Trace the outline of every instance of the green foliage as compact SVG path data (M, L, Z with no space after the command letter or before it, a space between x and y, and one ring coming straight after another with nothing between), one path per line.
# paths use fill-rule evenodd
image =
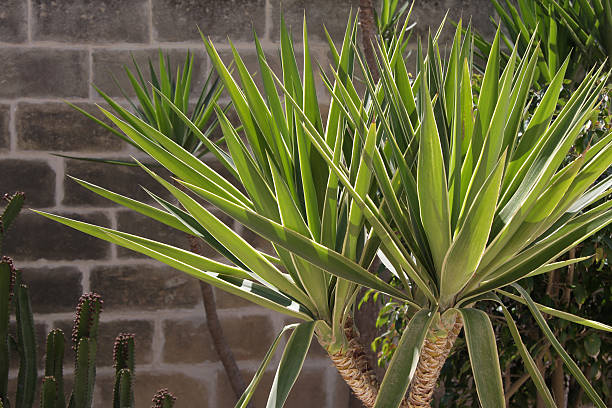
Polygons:
M131 98L114 77L115 82L131 107L131 113L141 120L141 126L150 126L162 132L174 142L197 157L201 157L209 151L208 140L202 143L202 137L211 138L218 124L214 114L214 109L224 88L213 71L209 72L199 92L192 92L193 66L193 56L189 51L182 66L178 65L175 71L171 64L170 57L163 54L160 49L157 72L152 61L148 60L149 82L145 80L144 70L133 60L133 69L123 67L137 100ZM114 134L135 147L139 147L111 126L75 105L68 103L72 107ZM96 91L110 106L114 112L135 127L135 122L130 122L120 105L101 89L95 87ZM131 162L93 158L71 157L71 158L115 164L136 165ZM188 117L197 129L193 129L182 120L183 116ZM197 97L197 101L193 105L193 97ZM176 110L170 107L171 102Z
M535 37L540 44L541 51L538 60L535 80L539 86L546 87L567 58L572 54L565 78L575 80L593 67L606 63L609 68L612 57L612 0L518 0L518 7L508 0L490 0L494 6L507 35L502 33L502 39L510 51L516 46L520 58L524 57L529 45L530 38ZM475 32L474 39L481 57L488 55L492 44ZM509 58L507 54L501 54L505 62ZM493 23L498 23L492 19Z
M436 35L419 44L416 78L411 81L402 52L408 19L389 40L377 43L377 68L381 80L375 83L355 44L355 24L351 18L340 51L330 42L333 78L321 75L332 99L325 125L320 112L304 23L302 75L299 71L291 37L283 22L281 32L282 80L270 69L255 37L264 89L258 89L237 51L232 47L238 83L210 40L203 39L208 53L233 103L240 125L234 125L221 109L216 109L228 155L205 137L201 139L231 175L222 174L125 109L113 107L119 115L102 110L124 135L175 175L175 184L164 180L144 165L138 164L174 196L181 208L155 196L162 210L81 181L82 185L103 196L207 242L229 261L229 265L157 241L45 213L40 214L76 229L146 255L253 302L305 321L284 330L295 330L279 366L278 381L271 396L272 405L280 404L298 373L313 333L331 354L346 348L345 323L351 317L359 285L371 288L410 306L404 319L414 321L418 341L402 341L403 357L393 363L398 367L409 367L404 357L414 361L428 335L447 339L459 315L464 317L471 369L482 406L505 406L492 314L479 310L512 283L522 295L509 294L511 299L525 304L589 398L600 408L603 402L542 320L540 311L611 332L612 327L533 303L515 282L555 268L554 259L612 222L612 202L604 200L612 186L611 179L597 180L612 163L612 135L607 135L570 163L563 163L594 111L606 79L601 66L589 71L559 111L555 111L569 61L562 62L533 113L526 109L539 54L534 36L520 59L516 47L503 68L500 53L501 31L495 36L481 82L473 82L471 38L462 36L459 23L448 59L442 60ZM272 243L274 254L258 251L216 217L200 198ZM409 384L390 371L379 401L401 401ZM391 285L366 270L378 254L399 284ZM363 92L353 81L353 62L360 69L366 86ZM184 114L181 118L190 129L198 129ZM181 109L157 92L177 114ZM436 325L421 324L426 314ZM531 355L524 352L525 364L530 364ZM541 385L540 378L533 372L533 381Z

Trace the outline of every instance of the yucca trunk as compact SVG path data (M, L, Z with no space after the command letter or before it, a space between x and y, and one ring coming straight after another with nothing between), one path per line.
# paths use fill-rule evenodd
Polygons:
M344 332L348 341L348 347L339 352L330 355L331 359L342 377L352 390L356 397L362 402L365 407L369 408L373 407L378 393L379 385L374 372L370 366L365 350L358 340L358 336L350 319Z
M410 387L409 394L406 403L402 404L402 407L413 408L429 408L437 382L442 368L463 326L463 321L460 314L457 313L455 323L449 331L441 327L434 327L430 328L423 346L420 357L414 377Z

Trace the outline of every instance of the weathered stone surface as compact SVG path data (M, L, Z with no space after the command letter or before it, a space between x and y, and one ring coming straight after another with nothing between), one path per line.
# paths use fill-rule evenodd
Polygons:
M117 41L132 43L148 42L149 36L147 0L133 0L129 1L115 0L100 0L93 2L86 0L65 0L61 1L47 0L32 0L32 11L33 39L43 41L57 41L99 43Z
M80 232L31 212L25 212L19 216L15 223L14 229L11 233L11 238L5 242L5 253L17 260L23 261L44 259L51 260L81 260L104 259L110 255L110 246L107 242ZM80 220L85 222L108 227L110 223L106 215L100 212L88 213L90 214L59 213L59 215Z
M260 36L264 34L265 16L265 0L228 0L224 1L206 0L153 0L153 26L156 39L160 41L178 41L199 40L198 26L206 36L210 36L214 39L226 41L228 36L232 41L245 40L251 40L253 27Z
M493 25L489 20L489 16L494 16L494 8L489 0L416 0L413 9L411 20L417 23L413 30L411 41L416 44L417 39L420 37L424 40L430 30L434 34L438 28L447 10L449 14L440 38L441 50L442 44L446 43L450 45L454 36L455 28L449 21L457 21L462 17L465 25L471 20L473 26L477 28L486 38L489 34L494 33Z
M180 408L205 407L213 407L214 405L207 404L210 397L210 389L211 385L206 374L202 371L198 372L196 377L192 377L181 372L174 372L170 371L166 372L137 370L135 377L134 391L134 395L137 407L149 407L153 396L160 388L167 388L177 399L173 407ZM94 397L95 401L94 407L103 408L112 406L112 390L114 382L114 377L107 375L100 375L97 377ZM219 408L225 408L225 406L218 405Z
M29 287L33 313L52 313L69 312L74 311L78 303L78 299L82 293L82 274L77 267L63 266L59 267L23 268L23 278Z
M89 182L117 193L128 196L137 200L151 203L155 201L140 187L143 186L161 197L168 198L168 193L164 188L140 167L127 166L66 159L66 174ZM64 184L64 197L61 204L69 206L107 207L116 206L113 202L89 190L73 180L66 178ZM167 176L167 172L158 166L151 166L152 170L163 176ZM119 156L116 158L129 161L132 159Z
M264 356L273 340L274 332L272 325L268 317L264 315L250 315L248 316L234 317L226 319L221 318L221 322L228 344L237 360L253 360L260 361Z
M90 277L91 290L101 294L105 302L105 309L109 311L130 310L152 310L193 307L199 303L201 298L198 282L184 273L176 271L168 267L143 264L141 265L119 266L99 266L92 269Z
M188 238L185 233L174 229L149 218L132 211L122 211L117 214L118 224L118 229L125 232L145 237L154 240L185 249L189 248ZM117 253L120 258L147 258L147 256L122 247L117 247Z
M134 65L134 59L140 69L149 90L149 84L150 78L149 59L153 63L156 73L159 74L159 48L150 49L116 50L108 50L104 49L94 50L92 54L93 66L93 83L104 92L113 97L122 96L121 89L131 97L136 95L125 71L126 66L137 78L137 71ZM193 97L197 98L206 80L208 74L207 67L207 57L202 49L198 48L190 51L193 57L191 93ZM180 49L163 49L164 56L170 56L171 72L176 75L177 65L184 66L188 50ZM115 82L114 77L120 85L120 89Z
M195 318L197 319L173 320L165 320L163 323L163 331L165 340L163 351L163 359L164 363L199 363L207 361L213 362L218 360L207 326L203 318ZM204 316L204 310L201 315Z
M87 87L89 65L86 50L65 50L46 48L10 48L0 48L3 57L0 61L0 98L31 97L87 97L88 93L88 85Z
M330 391L326 383L325 368L315 369L305 367L300 374L288 397L284 406L294 408L330 407L346 407L347 398L344 398L344 405L327 403L327 395ZM227 379L227 377L224 371L219 371L217 375L217 407L231 407L236 403L236 399ZM265 373L254 394L252 401L254 406L266 406L269 391L275 376L274 370L270 370ZM253 377L255 371L247 370L242 370L242 374L247 382ZM337 398L338 403L342 401L342 398Z
M351 8L354 16L359 5L359 0L338 0L334 1L320 0L272 0L272 16L273 26L271 35L274 40L280 39L281 19L281 12L284 17L286 25L290 28L296 43L302 43L302 32L304 13L305 11L308 31L308 38L310 42L317 41L327 42L324 29L324 25L334 41L341 42L343 38Z
M18 43L23 42L27 39L27 2L20 0L3 0L1 9L0 10L0 42Z
M10 113L10 105L1 104L0 107L0 150L5 150L9 148L10 144L9 117Z
M16 117L16 124L18 135L18 148L24 150L95 152L105 152L117 151L125 148L127 144L118 137L73 108L64 103L49 103L39 104L21 103L17 106ZM94 104L77 104L78 107L101 119L103 116Z
M54 205L55 201L55 172L46 161L38 160L2 159L0 163L0 191L5 192L13 193L17 191L23 191L26 195L26 205L29 207L46 207Z
M247 300L235 295L233 295L222 290L215 288L215 298L217 307L219 310L224 309L232 309L246 307L250 307L254 305L253 303Z
M123 333L130 333L135 334L135 361L136 365L151 363L153 358L152 344L153 332L153 322L144 320L137 320L120 319L111 321L100 321L98 329L97 355L96 359L98 368L113 366L113 348L115 340L118 334ZM56 322L55 327L59 328L64 332L66 337L65 362L65 368L70 366L71 362L75 360L75 354L72 348L71 334L74 322L71 320ZM107 391L112 394L112 387ZM102 316L107 315L103 309Z

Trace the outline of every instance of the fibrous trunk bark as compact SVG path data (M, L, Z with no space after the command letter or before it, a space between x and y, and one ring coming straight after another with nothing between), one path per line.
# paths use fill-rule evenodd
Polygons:
M349 318L345 332L348 342L348 347L334 354L329 355L342 377L352 390L355 396L362 402L365 407L369 408L373 407L377 396L379 385L376 376L369 363L367 355L362 345L358 340L358 336L352 322Z
M455 323L449 331L442 332L436 328L430 329L423 346L415 374L411 384L407 401L403 406L410 408L429 408L436 385L442 368L463 326L463 321L460 314L457 313Z

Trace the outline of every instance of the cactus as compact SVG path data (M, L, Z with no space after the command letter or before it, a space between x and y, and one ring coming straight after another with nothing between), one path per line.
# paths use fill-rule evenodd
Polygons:
M3 256L0 260L0 408L12 408L8 395L8 386L10 355L14 350L19 356L19 368L17 389L14 408L32 408L36 392L37 382L37 363L34 324L28 288L11 259ZM103 303L99 294L88 293L81 296L78 304L72 334L72 346L76 353L74 375L74 385L68 404L68 408L91 408L96 371L97 338L99 321ZM65 337L62 330L56 328L47 333L44 376L40 385L41 408L65 408L63 368L65 345ZM135 341L133 334L121 333L116 338L113 350L113 357L115 368L115 384L113 392L113 408L134 408L134 394L133 390ZM23 206L24 193L17 193L11 196L5 194L3 198L7 203L3 212L0 216L0 251L7 232L12 225ZM164 388L158 392L153 399L156 407L171 408L175 398ZM17 326L17 335L14 339L9 333L9 319L13 309Z
M134 404L133 390L132 385L132 379L134 375L134 359L135 337L133 334L121 333L116 338L113 350L113 356L115 371L116 369L113 402L113 408L132 408Z
M97 333L100 315L102 308L102 301L100 295L93 293L88 293L81 296L77 308L72 334L73 348L76 353L75 370L74 389L70 399L69 408L87 408L91 407L93 396L93 389L95 381L96 369L95 364L97 349Z
M16 408L31 407L35 397L37 377L37 367L36 348L33 319L27 286L21 282L21 274L17 270L17 280L15 286L15 307L17 326L17 344L20 357L20 366L18 376L16 399Z
M54 376L45 376L42 381L41 400L41 408L55 408L58 395L59 393L58 384Z
M168 389L163 388L158 391L154 396L152 401L153 403L152 408L172 408L176 397L167 390Z
M59 329L55 329L50 331L47 337L46 348L45 371L45 378L52 378L55 384L56 392L51 399L45 401L41 399L41 405L45 408L65 408L63 380L63 367L64 347L65 339L63 331ZM43 392L40 398L51 398L51 394L48 395L44 393L44 378L43 380Z
M4 257L0 263L0 402L7 402L9 357L9 337L8 330L10 306L15 280L15 270L10 258Z

